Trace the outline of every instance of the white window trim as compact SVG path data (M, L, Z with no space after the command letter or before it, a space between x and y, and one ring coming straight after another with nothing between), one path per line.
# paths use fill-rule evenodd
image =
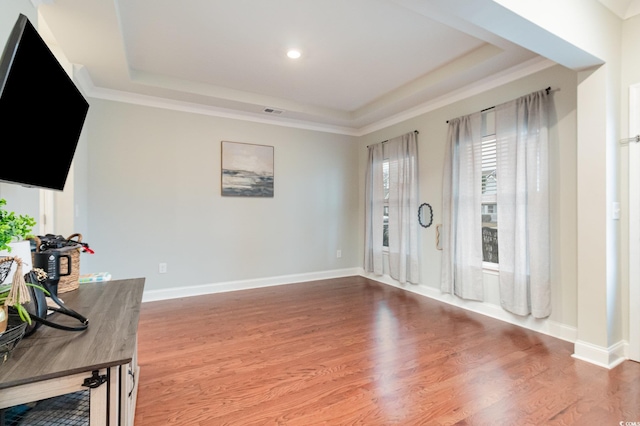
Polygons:
M389 207L388 188L385 189L386 194L384 195L386 195L383 201L383 210L385 206L386 207L388 212ZM384 164L386 164L387 172L388 175L389 163L389 158L384 157L383 162L383 171L384 169ZM383 245L382 251L388 255L389 251L389 249L388 245L386 246ZM387 225L388 227L388 222Z
M483 271L497 274L499 271L499 263L487 262L483 261ZM481 199L482 204L497 204L497 194L482 194ZM482 142L491 141L495 141L495 134L487 135L482 138Z
M495 263L487 262L482 261L483 267L483 272L488 273L494 275L499 275L499 264Z

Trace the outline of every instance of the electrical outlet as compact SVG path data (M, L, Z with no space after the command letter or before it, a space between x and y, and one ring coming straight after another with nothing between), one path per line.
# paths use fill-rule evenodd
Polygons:
M339 248L336 253L336 257L339 258L341 258L342 254L341 250Z
M167 264L163 262L161 263L159 263L159 273L166 273L167 271Z

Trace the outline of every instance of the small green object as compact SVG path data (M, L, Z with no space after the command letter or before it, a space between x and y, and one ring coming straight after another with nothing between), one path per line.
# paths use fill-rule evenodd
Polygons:
M27 322L30 326L32 323L30 315L26 309L21 304L17 304L13 307L15 307L20 317L23 322Z

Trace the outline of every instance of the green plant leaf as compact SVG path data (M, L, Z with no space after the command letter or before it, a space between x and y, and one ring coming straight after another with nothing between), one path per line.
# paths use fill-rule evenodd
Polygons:
M33 227L37 224L34 218L28 215L16 215L15 212L10 212L5 209L6 203L6 199L0 199L0 250L12 252L11 251L10 243L28 239L32 234Z

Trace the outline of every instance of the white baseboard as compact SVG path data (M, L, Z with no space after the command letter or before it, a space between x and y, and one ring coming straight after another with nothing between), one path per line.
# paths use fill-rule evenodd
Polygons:
M624 361L628 359L627 353L628 351L628 343L624 341L620 341L608 347L602 347L580 340L576 340L574 347L574 352L573 357L608 369L612 369Z
M345 269L308 273L253 279L224 282L192 286L176 287L160 290L152 290L144 292L142 302L147 302L208 294L273 286L310 281L360 275L360 268L350 268Z
M370 279L415 293L455 306L474 312L500 320L573 343L577 340L577 329L548 319L536 319L530 316L526 317L518 316L510 313L506 311L499 306L484 302L468 301L449 294L443 293L438 289L421 285L408 284L402 285L387 275L379 276L361 271L361 275Z

